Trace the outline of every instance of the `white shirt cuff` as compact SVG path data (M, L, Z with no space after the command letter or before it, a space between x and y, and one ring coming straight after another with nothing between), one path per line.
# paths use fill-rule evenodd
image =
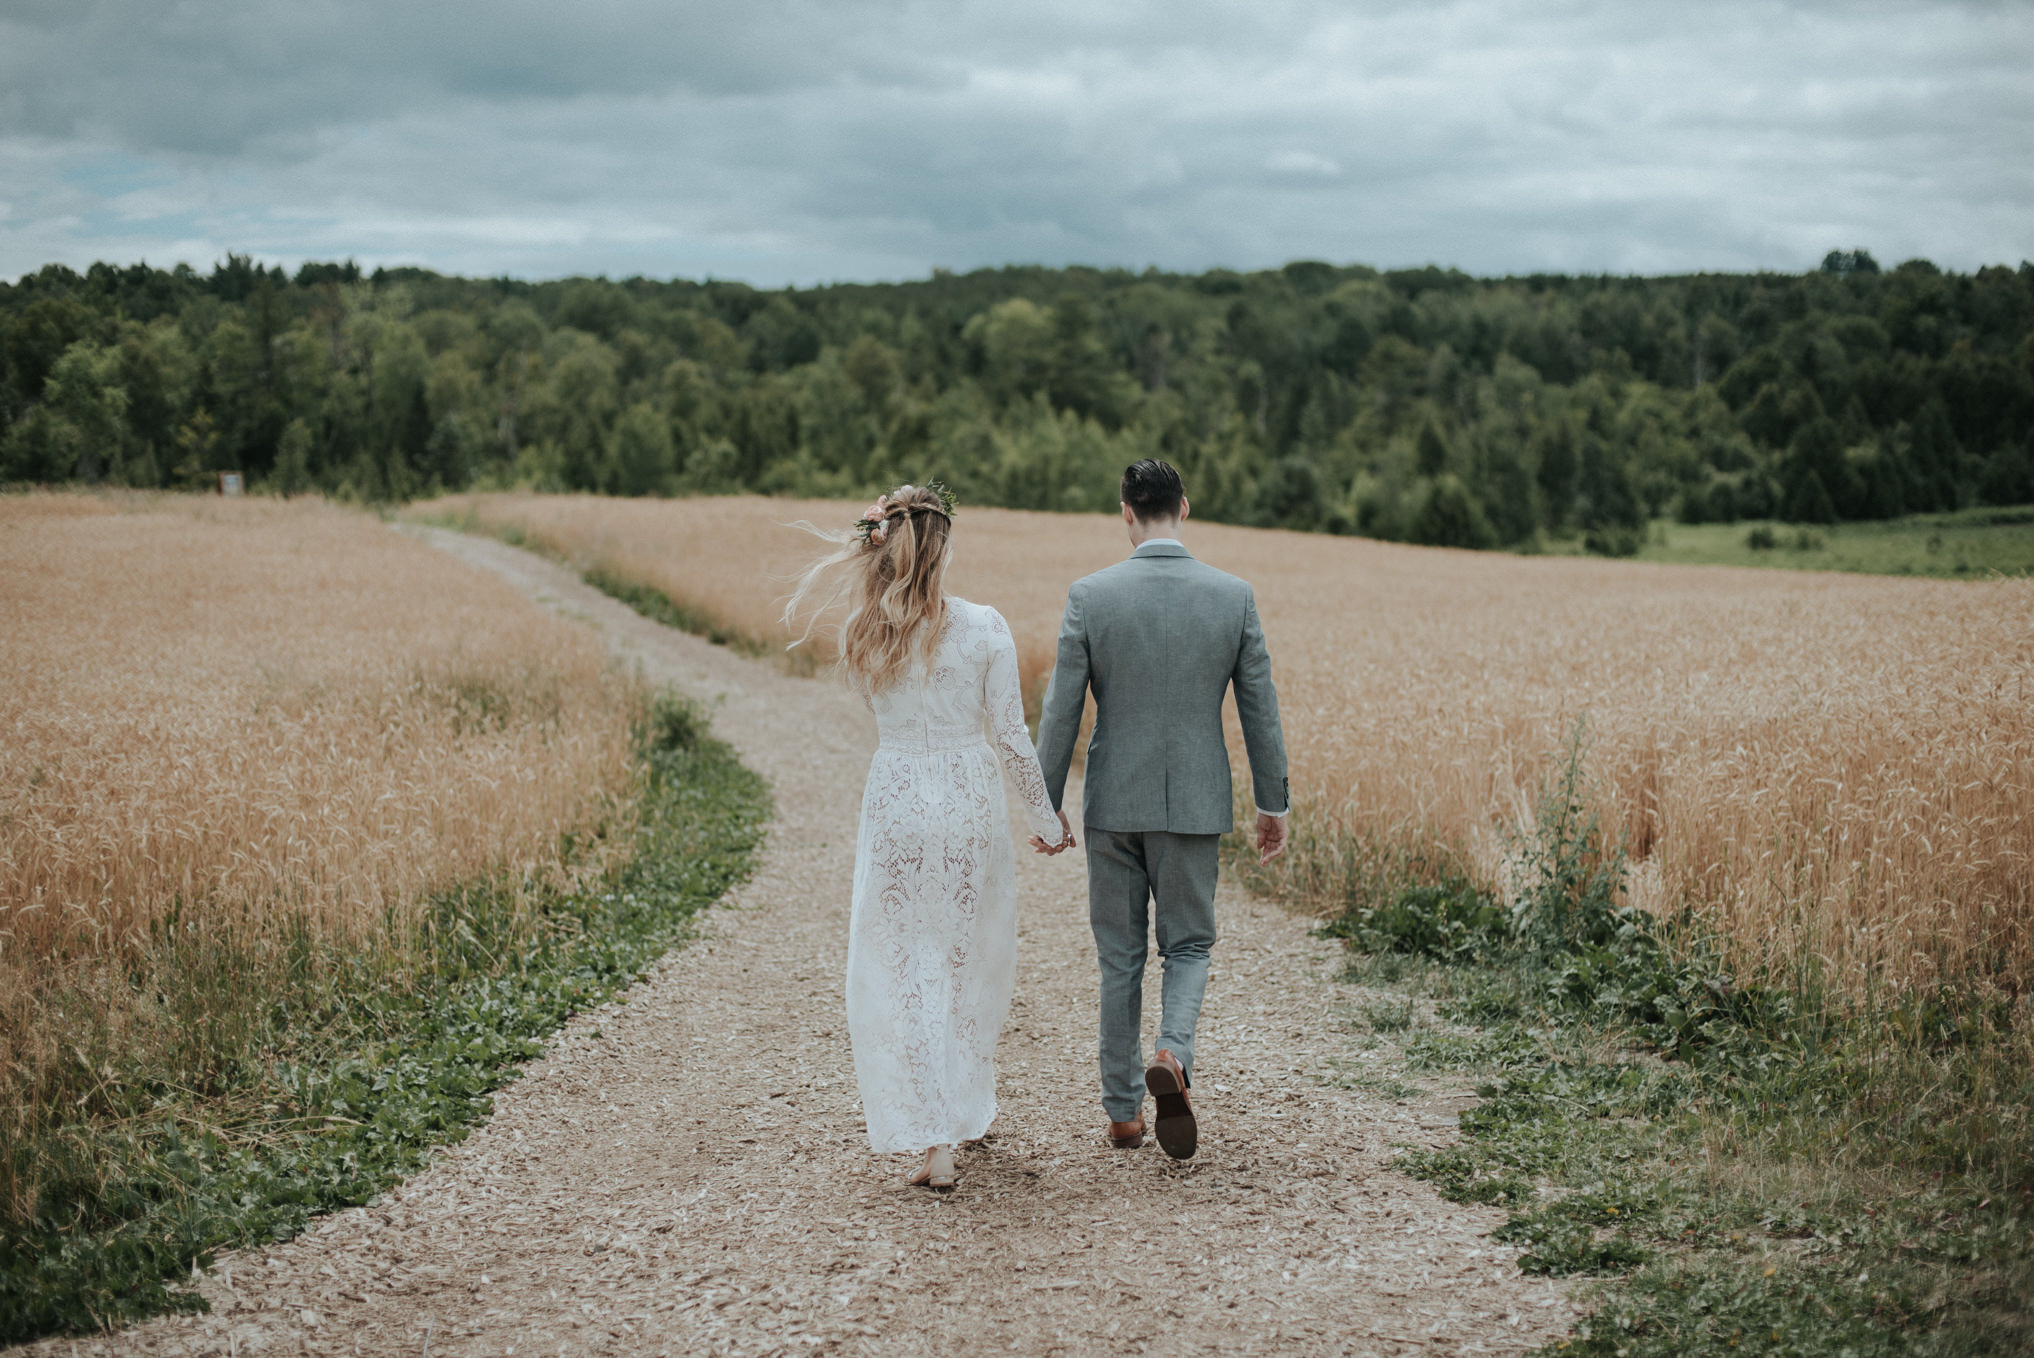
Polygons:
M1286 811L1276 812L1270 812L1258 806L1257 813L1262 816L1266 816L1278 819L1286 818L1290 813L1290 807Z

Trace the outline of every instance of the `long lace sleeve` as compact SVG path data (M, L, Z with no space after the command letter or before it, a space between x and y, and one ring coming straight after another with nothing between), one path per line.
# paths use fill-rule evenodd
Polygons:
M1063 838L1062 828L1047 791L1044 776L1024 719L1020 680L1014 641L1003 617L991 608L985 611L991 635L984 696L991 734L1005 771L1023 799L1031 829L1049 845L1057 845Z

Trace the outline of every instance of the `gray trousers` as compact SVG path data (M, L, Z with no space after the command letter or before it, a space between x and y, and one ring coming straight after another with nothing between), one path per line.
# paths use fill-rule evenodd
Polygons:
M1210 950L1216 939L1214 908L1220 836L1085 829L1091 920L1100 969L1100 1072L1103 1108L1113 1122L1137 1118L1145 1093L1142 1035L1143 981L1148 949L1149 904L1156 899L1156 943L1163 962L1161 1024L1156 1046L1170 1050L1190 1077L1194 1058L1194 1036L1208 975Z

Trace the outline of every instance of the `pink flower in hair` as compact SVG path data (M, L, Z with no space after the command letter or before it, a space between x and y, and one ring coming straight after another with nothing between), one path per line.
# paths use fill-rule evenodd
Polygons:
M864 542L873 547L881 547L887 536L887 514L891 504L890 495L881 496L864 510L856 525L856 530Z

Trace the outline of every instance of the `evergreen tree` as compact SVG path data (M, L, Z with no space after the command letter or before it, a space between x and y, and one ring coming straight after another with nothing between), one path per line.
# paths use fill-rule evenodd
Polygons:
M1792 522L1814 524L1828 524L1836 522L1837 517L1834 504L1820 476L1811 470L1797 472L1787 495L1785 517Z
M1921 408L1911 428L1906 451L1906 461L1912 481L1914 507L1928 511L1944 511L1956 508L1960 502L1963 477L1963 452L1950 423L1944 403L1938 398L1931 398Z

